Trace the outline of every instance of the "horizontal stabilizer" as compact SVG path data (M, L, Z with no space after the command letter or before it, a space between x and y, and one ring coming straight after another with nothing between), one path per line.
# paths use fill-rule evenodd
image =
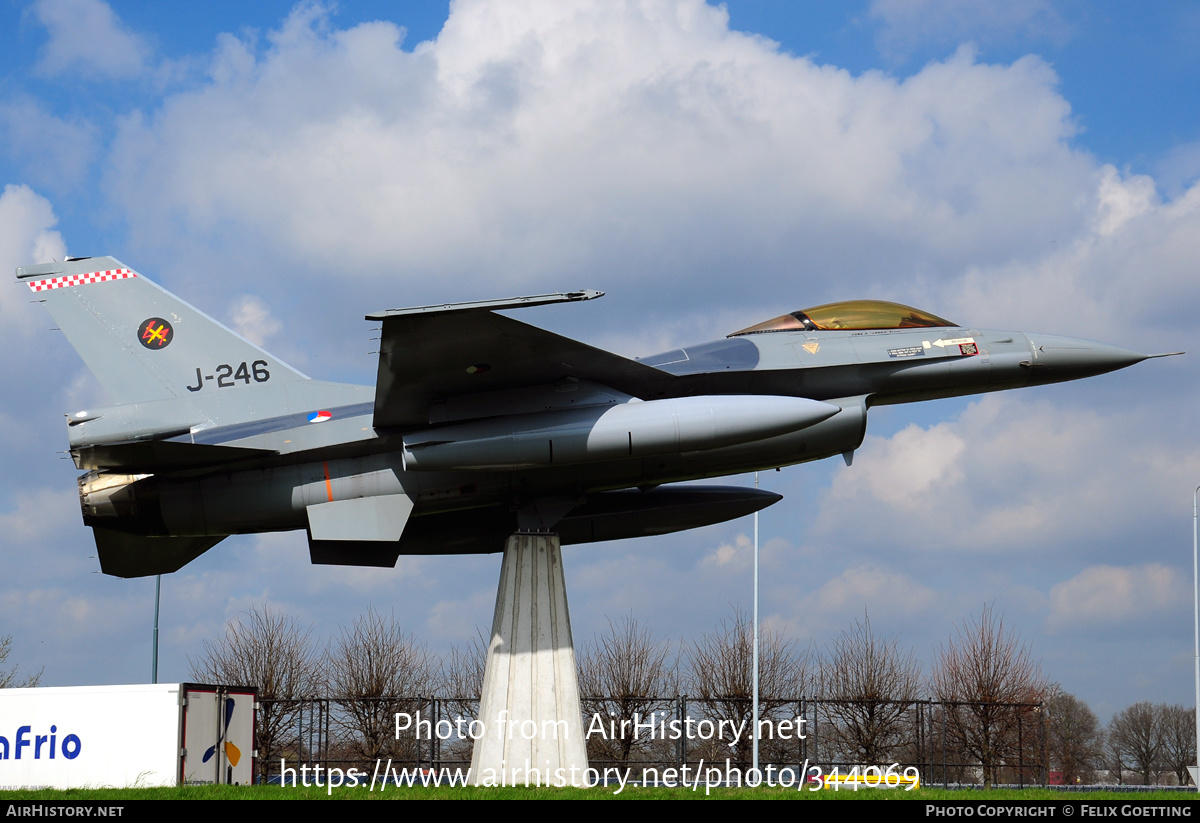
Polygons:
M147 537L97 527L93 529L102 571L106 574L124 578L141 577L175 572L223 540L225 536L187 537Z
M278 452L270 450L245 448L174 441L153 440L80 447L71 451L77 468L84 470L119 470L132 474L143 474L210 467L273 455Z

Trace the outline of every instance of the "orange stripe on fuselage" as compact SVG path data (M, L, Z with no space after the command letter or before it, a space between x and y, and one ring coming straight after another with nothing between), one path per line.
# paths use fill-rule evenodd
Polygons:
M327 461L323 461L324 476L327 495L328 502L333 502L332 488Z

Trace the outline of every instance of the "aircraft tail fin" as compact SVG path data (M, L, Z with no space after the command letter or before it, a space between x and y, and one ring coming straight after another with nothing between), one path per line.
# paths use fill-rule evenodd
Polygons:
M227 405L221 390L238 387L306 380L306 376L111 257L95 257L17 268L17 278L28 286L35 301L43 302L60 328L116 404L155 400L186 399L198 407Z

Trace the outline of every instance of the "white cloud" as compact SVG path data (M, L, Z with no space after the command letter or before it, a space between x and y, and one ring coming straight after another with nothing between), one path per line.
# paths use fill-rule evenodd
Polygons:
M235 303L231 311L231 323L233 330L254 344L262 346L268 338L276 333L282 328L282 324L273 317L268 306L259 298L253 295L243 295Z
M62 192L75 188L85 179L98 152L97 130L93 124L77 118L65 119L54 115L35 99L18 97L0 103L0 142L9 158L20 163L23 175L38 186L56 192Z
M88 79L119 79L133 77L143 70L150 53L150 48L143 37L130 31L104 0L37 0L30 8L31 13L47 30L48 38L36 67L47 75L58 75L70 72L82 73Z
M11 272L19 266L61 260L67 252L60 233L52 228L58 222L50 203L27 186L6 185L0 199L0 270ZM3 328L0 332L5 338L17 331L27 329L36 321L46 319L30 306L30 294L27 288L9 281L0 290L0 318Z
M869 607L870 611L912 617L932 609L939 601L938 593L904 574L878 566L867 564L848 568L840 575L822 585L815 595L816 611L821 614L836 613L846 618Z
M959 462L967 445L950 424L940 424L925 430L912 424L884 442L880 462L864 472L844 475L846 483L862 482L867 485L872 496L889 505L901 508L914 507L927 510L937 506L941 490L959 485L963 479L963 470Z
M732 566L745 567L752 557L752 547L750 538L744 534L738 534L733 542L722 543L711 553L702 557L701 566L724 567Z
M1184 349L1200 307L1200 291L1195 276L1195 261L1200 258L1200 183L1165 202L1157 197L1153 180L1143 176L1123 176L1110 166L1097 169L1088 227L1064 239L1059 249L993 266L975 266L943 295L947 311L983 327L1014 327L1105 339L1144 352Z
M0 510L0 548L7 549L6 556L13 557L18 546L40 545L49 537L62 538L62 529L72 522L67 518L78 513L78 499L73 489L32 488L24 491L9 499L10 510Z
M1086 568L1070 579L1053 587L1050 593L1051 610L1047 620L1047 627L1051 632L1085 628L1107 631L1120 627L1136 631L1144 630L1145 621L1177 613L1187 600L1188 587L1179 571L1160 564L1148 564L1134 567L1096 566Z
M817 520L816 533L868 545L878 542L926 556L963 557L1000 553L1010 558L1031 558L1065 542L1103 541L1109 550L1114 534L1140 531L1133 518L1152 520L1167 515L1173 490L1185 487L1200 455L1185 437L1186 429L1151 402L1144 407L1126 402L1115 408L1086 409L1057 406L1021 395L992 395L970 404L958 419L923 428L911 425L889 438L868 435L852 467L838 472Z
M481 630L486 637L492 628L481 619L494 611L496 593L486 588L482 588L455 598L440 600L430 608L427 625L430 638L438 642L463 644L476 635L477 630Z
M1115 235L1130 221L1144 214L1159 203L1154 182L1150 177L1142 175L1122 179L1114 167L1106 166L1103 171L1098 194L1098 201L1096 233L1103 237Z
M168 97L159 111L123 121L108 180L140 243L168 254L275 257L263 276L366 282L386 279L397 292L469 289L561 287L562 276L603 275L605 288L633 288L687 302L707 283L727 288L731 271L739 272L739 300L759 306L778 300L781 280L803 276L810 296L845 296L846 283L904 297L917 284L913 271L1009 259L1017 248L1040 247L1076 230L1090 216L1079 192L1092 184L1092 164L1067 144L1075 128L1050 67L1033 57L1005 66L980 65L966 50L901 82L874 71L857 76L782 53L769 41L728 30L725 11L693 1L677 3L457 3L437 40L405 53L399 26L378 22L338 31L316 7L304 6L266 38L265 49L226 35L216 51L208 85Z
M891 634L905 633L910 640L929 640L958 616L955 612L958 598L930 587L905 571L884 563L855 561L850 552L846 552L841 563L819 567L805 566L790 571L820 586L809 592L797 587L797 581L778 581L774 575L768 576L765 590L778 589L777 595L789 589L797 593L791 598L776 598L775 620L788 628L788 636L815 640L819 646L868 613L877 630Z

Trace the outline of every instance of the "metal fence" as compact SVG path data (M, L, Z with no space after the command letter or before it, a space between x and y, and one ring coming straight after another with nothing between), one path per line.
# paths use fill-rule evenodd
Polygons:
M1046 713L1042 704L945 702L939 701L849 701L802 698L760 700L760 767L801 774L816 767L822 775L893 766L917 768L922 784L983 784L1045 785L1049 779L1046 748ZM258 738L260 782L279 778L282 769L306 765L374 772L377 762L390 761L393 768L464 769L471 763L472 735L479 735L478 698L426 697L260 700ZM669 768L722 768L744 772L752 764L751 703L746 698L706 699L678 696L647 698L584 697L581 701L589 762L593 768L619 767L637 781L647 768L654 776Z

